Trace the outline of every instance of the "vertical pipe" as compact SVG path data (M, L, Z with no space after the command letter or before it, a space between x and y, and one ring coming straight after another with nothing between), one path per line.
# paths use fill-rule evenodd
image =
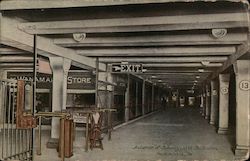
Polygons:
M64 143L65 137L64 139L65 135L64 137L65 129L65 117L61 118L61 133L60 131L61 135L60 134L61 138L61 141L60 139L61 145L61 149L60 150L61 156L61 160L64 161L65 153L64 155L65 149L65 141Z
M7 156L8 158L11 154L10 153L10 146L11 148L10 143L10 139L11 141L10 134L10 128L11 120L10 122L11 110L11 83L9 83L8 88L9 89L8 93L9 91L8 96L8 107L7 122L7 143L6 148L7 152Z
M25 136L26 144L25 142L26 147L26 151L25 149L26 152L26 156L28 160L29 158L29 134L28 136L29 132L29 129L27 129L25 130L26 134L26 138Z
M98 94L99 96L98 87L99 73L99 59L97 56L96 61L96 77L95 92L95 105L97 109L98 107Z
M43 117L39 116L39 120L38 133L38 146L37 155L41 155L41 122L42 118Z
M15 92L15 86L13 83L12 90L13 90L11 94L12 102L12 113L11 120L12 118L11 123L11 155L13 155L14 149L13 151L14 137L14 109L15 111L14 106L14 102L15 98L14 100Z
M111 138L112 124L112 115L111 111L108 111L108 139L110 142Z
M4 105L4 95L5 97L4 92L4 82L1 82L1 90L2 88L1 92L2 92L0 97L3 97L1 98L2 102L1 101L2 110L1 112L3 112L2 115L3 116L2 119L2 125L1 130L4 129L4 114L5 116L4 112L4 108L5 110ZM2 144L1 151L1 158L5 157L4 156L4 137L3 139L4 136L2 131L1 134L2 132L1 137L1 146Z
M34 60L33 65L33 99L32 106L33 104L32 112L33 116L36 110L36 106L35 108L36 102L36 81L37 73L36 69L37 63L37 36L35 33L33 40L33 62ZM34 145L34 138L35 132L33 128L31 132L32 133L31 136L31 157L32 161L34 160L34 155L33 151Z
M89 133L89 121L90 117L89 119L90 114L88 112L86 120L86 136L85 140L86 138L85 143L85 150L87 153L88 149L89 135L88 131Z
M20 146L21 144L20 149L20 156L22 160L24 158L22 154L23 150L23 141L22 136L23 132L22 134L22 129L19 130L20 134L19 132Z

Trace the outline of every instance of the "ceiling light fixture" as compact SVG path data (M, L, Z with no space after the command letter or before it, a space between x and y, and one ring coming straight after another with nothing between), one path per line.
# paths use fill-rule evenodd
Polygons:
M78 42L79 42L85 39L86 37L86 33L73 33L73 39Z
M217 39L222 38L225 36L226 36L227 32L227 29L221 28L219 29L212 29L212 33L213 37Z
M202 72L206 71L202 68L198 69L198 71L202 73Z
M203 66L207 66L211 63L208 61L201 61L201 63Z

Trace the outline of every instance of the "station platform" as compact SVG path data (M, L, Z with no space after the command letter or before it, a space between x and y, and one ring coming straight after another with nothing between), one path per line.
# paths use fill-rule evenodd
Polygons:
M157 160L166 161L194 160L205 161L231 161L235 160L232 145L232 135L218 135L214 126L211 125L202 117L197 108L169 108L164 111L159 111L154 114L127 125L121 127L114 130L112 134L112 140L108 142L108 136L105 136L103 142L104 150L99 149L95 149L85 152L84 147L85 138L84 135L84 131L77 131L73 149L74 155L70 158L64 159L67 161L133 161L159 161ZM35 156L35 161L59 161L60 159L55 149L46 149L46 143L49 139L50 133L49 129L42 132L42 156Z

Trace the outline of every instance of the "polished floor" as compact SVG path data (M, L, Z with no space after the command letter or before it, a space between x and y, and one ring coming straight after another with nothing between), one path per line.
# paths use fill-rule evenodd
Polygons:
M84 151L84 131L78 131L76 140L74 143L74 155L70 158L64 159L67 161L124 161L155 161L159 160L164 161L190 160L209 161L234 161L234 155L232 149L232 137L229 135L218 135L214 126L208 124L207 120L203 119L198 109L186 108L170 108L164 111L161 111L130 124L114 130L112 134L112 141L108 141L107 136L104 137L104 150L94 149L87 152ZM43 131L43 139L42 156L35 156L35 161L59 161L56 150L52 149L46 149L45 143L49 137L49 131Z

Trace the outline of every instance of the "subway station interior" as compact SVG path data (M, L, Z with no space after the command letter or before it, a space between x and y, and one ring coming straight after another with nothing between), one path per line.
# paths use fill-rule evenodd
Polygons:
M0 5L0 161L134 161L241 161L249 159L250 145L250 32L249 2L245 0L1 0Z

